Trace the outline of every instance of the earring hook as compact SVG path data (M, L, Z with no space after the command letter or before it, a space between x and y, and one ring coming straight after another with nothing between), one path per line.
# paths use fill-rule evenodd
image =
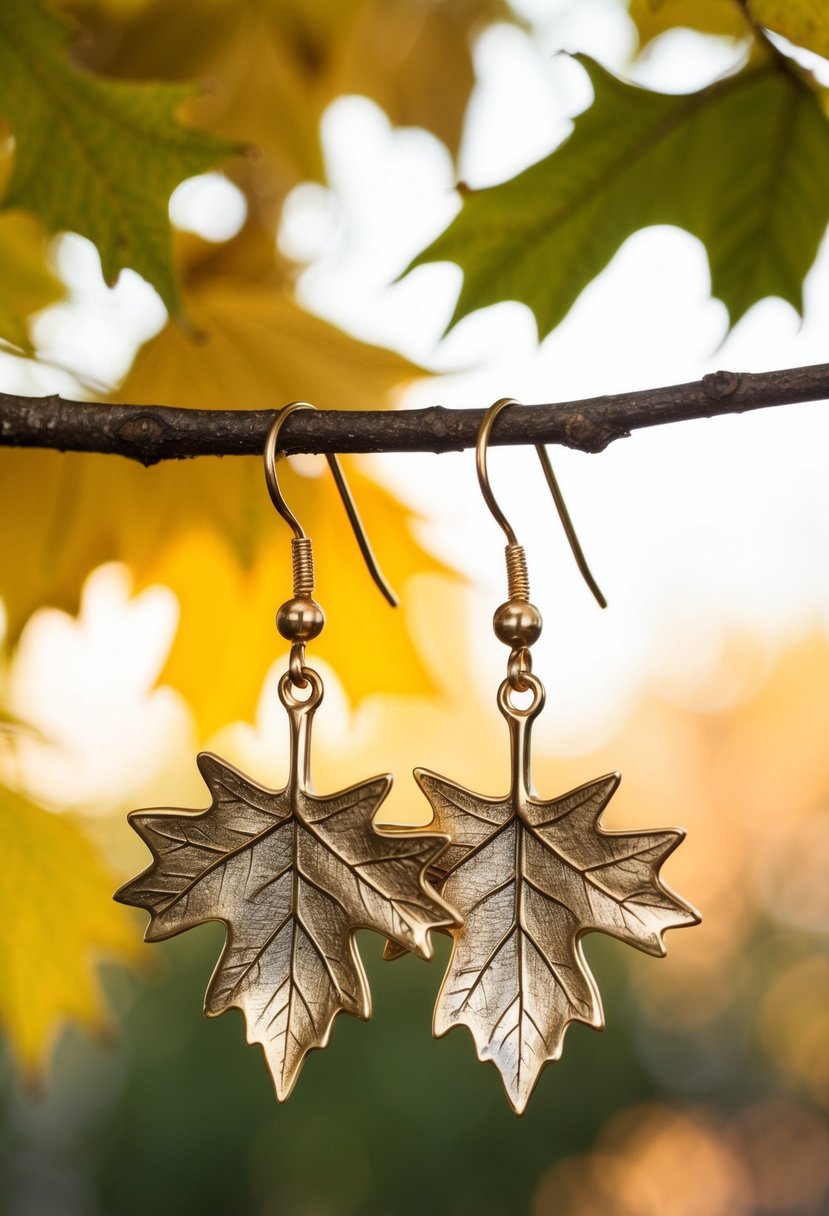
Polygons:
M507 407L521 404L515 398L501 398L487 410L479 430L476 447L476 462L479 485L486 504L506 536L509 546L519 547L515 533L495 498L489 481L487 465L487 451L493 424L500 413ZM607 602L588 566L552 467L551 461L544 445L538 444L535 446L544 474L577 565L588 587L601 608L606 608Z
M297 401L289 404L279 411L268 433L263 453L266 484L273 504L277 511L293 531L295 540L306 540L307 535L283 497L277 478L276 465L279 455L279 438L282 426L289 416L297 410L316 409L310 402ZM327 452L326 457L359 547L372 578L378 588L392 607L397 607L398 599L380 570L364 529L361 519L336 454Z

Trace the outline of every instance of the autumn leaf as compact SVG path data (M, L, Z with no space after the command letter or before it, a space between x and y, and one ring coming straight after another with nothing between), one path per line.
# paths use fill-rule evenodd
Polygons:
M113 882L80 828L66 815L50 814L10 789L0 786L0 853L3 859L4 878L0 932L0 954L3 960L3 980L0 986L0 1023L24 1072L35 1079L43 1070L60 1028L69 1019L95 1032L109 1026L95 972L95 961L101 957L135 962L140 944L127 916L110 902Z
M61 298L65 290L61 282L48 266L46 258L46 243L43 232L35 218L20 212L0 213L0 339L28 355L33 352L28 328L28 318L34 313Z
M2 206L27 209L39 217L49 232L74 231L91 239L99 249L104 277L113 283L122 269L130 266L153 285L172 314L180 315L181 308L172 259L168 204L171 192L184 178L203 172L239 149L206 133L179 125L174 113L192 93L191 87L113 82L74 69L66 59L66 25L34 0L5 0L0 9L0 114L11 120L15 141L14 164Z
M654 224L676 224L700 238L708 251L713 293L725 303L733 325L757 300L776 294L802 312L802 282L815 257L829 218L829 124L816 94L795 71L782 70L778 61L754 64L696 93L676 96L652 92L619 80L586 56L579 55L596 93L593 105L576 119L572 135L552 154L509 181L489 189L464 191L464 207L448 229L411 264L454 260L465 276L452 324L475 309L507 299L521 300L533 310L542 337L560 322L585 286L606 266L624 240L636 230Z
M145 564L128 557L143 581L161 580L174 589L181 605L181 628L163 676L187 695L206 733L235 717L252 718L265 669L279 644L272 614L290 590L289 537L265 493L260 460L235 460L231 462L201 461L187 469L157 470L169 484L167 493L181 523L171 526L167 508L166 540ZM390 388L423 373L395 353L360 343L302 310L271 285L207 276L191 291L191 314L208 337L198 346L172 325L142 350L118 397L136 404L153 403L161 390L165 400L189 407L244 403L256 408L304 398L323 408L360 408L386 399ZM288 467L280 475L286 498L314 542L320 602L326 611L327 627L315 650L333 665L350 696L359 699L371 693L423 694L432 690L432 680L408 631L405 610L392 611L374 589L351 537L332 478L303 478ZM444 567L414 540L411 515L394 497L349 461L347 475L378 559L397 590L415 573L444 571ZM394 654L394 664L372 661L381 654ZM209 670L203 660L208 650L216 653Z
M333 1021L340 1010L366 1020L370 1015L370 997L353 934L359 928L371 928L426 958L432 957L428 930L454 922L450 911L423 882L424 871L446 845L446 837L379 831L371 823L392 782L388 774L331 795L317 796L311 790L307 774L310 718L321 695L320 677L314 676L309 701L293 703L291 772L285 790L265 790L208 752L199 755L198 765L212 795L212 806L204 813L134 812L129 821L153 852L153 865L116 894L116 898L150 912L147 941L162 940L209 920L220 920L227 926L227 941L206 995L205 1012L212 1017L235 1005L245 1013L248 1041L262 1044L279 1101L291 1092L307 1052L327 1045Z
M39 222L32 216L20 211L0 212L0 342L5 342L20 352L29 355L33 353L28 322L30 316L64 296L65 288L48 264L47 240ZM0 198L4 192L12 167L12 154L8 149L2 150L3 137L8 135L0 123Z
M274 611L290 592L290 537L267 497L261 463L256 457L167 463L148 470L114 457L0 450L0 509L16 522L0 552L0 586L14 637L30 614L44 602L73 612L84 578L95 565L114 559L129 563L141 587L160 580L173 588L181 604L181 624L163 680L172 682L191 701L205 735L235 718L253 718L264 675L280 644L273 625ZM196 342L172 322L142 349L117 398L138 405L162 402L187 407L272 408L301 397L324 407L359 408L385 402L392 388L424 373L395 353L357 341L300 308L274 284L207 275L192 284L187 311L204 336ZM408 631L405 610L391 611L365 573L330 476L308 479L288 467L280 476L287 499L315 542L320 598L329 620L317 652L333 663L352 698L372 692L427 693L432 681ZM413 538L411 514L365 473L349 466L347 474L380 562L398 591L416 573L444 570ZM394 664L371 661L377 653L395 654Z
M751 35L750 21L738 0L629 0L629 12L637 31L642 49L662 33L679 28L688 28L701 33L738 38L744 38Z
M801 46L829 59L829 13L823 0L749 0L748 8L751 15L759 24L778 34L782 35L796 45Z
M182 624L164 677L187 695L206 734L236 717L253 717L265 671L277 649L272 616L290 584L287 539L267 500L257 460L201 461L146 471L121 462L90 456L57 457L48 452L0 452L0 500L16 518L14 540L0 551L0 586L15 637L29 613L45 602L73 611L83 579L96 564L112 559L126 560L142 584L164 580L178 595ZM144 347L116 398L129 403L231 408L272 408L303 397L323 407L354 408L386 404L391 390L424 373L396 354L357 341L298 307L288 295L272 232L255 206L250 221L236 240L211 248L191 240L179 242L180 265L187 292L187 311L199 342L171 323ZM333 662L348 692L358 699L369 692L426 693L433 682L408 632L405 611L391 612L365 577L356 549L343 542L344 520L328 479L309 479L287 472L286 495L315 538L321 593L329 622L319 653ZM141 46L162 74L185 77L193 65L188 55L231 55L240 30L255 26L261 6L213 5L198 38L192 38L194 5L129 6L141 29L156 31L153 38L95 40L94 5L72 5L89 19L83 50L90 61L104 44L127 55ZM348 471L377 552L398 590L412 574L443 569L413 538L411 515L360 469ZM277 43L283 38L296 73L311 69L296 48L324 45L335 55L353 14L348 4L310 9L276 4L266 15ZM251 58L249 41L238 63L238 85L259 90L249 112L277 139L294 137L308 119L307 88L291 110L279 108L276 76L253 79L262 56ZM223 104L229 97L226 82L202 104ZM396 655L394 664L368 662L377 653ZM153 22L169 22L175 37L165 38ZM150 66L118 61L125 73Z
M180 629L162 678L186 694L205 735L237 716L252 720L268 665L284 645L274 631L274 610L290 593L289 537L271 509L263 521L263 537L250 564L242 565L231 547L206 530L185 533L152 565L152 578L173 587L180 603ZM357 701L374 694L425 695L433 690L433 679L409 630L407 607L391 610L372 583L348 527L334 483L328 476L311 480L294 475L288 469L279 472L286 496L314 541L319 600L326 613L326 630L315 643L315 652L332 666L350 698ZM348 467L348 479L379 560L393 587L400 590L414 573L445 572L441 564L418 544L411 531L413 518L390 493L356 469ZM254 494L261 494L259 466L246 469ZM269 510L255 499L251 514ZM377 659L391 654L393 663ZM211 654L209 667L204 664L204 655Z
M424 126L457 151L466 105L474 83L471 42L489 20L510 18L507 4L496 0L374 0L267 0L263 3L215 3L210 0L151 0L127 11L95 2L74 5L84 16L93 36L84 48L88 63L114 76L180 80L203 79L217 82L190 107L195 120L218 134L251 143L259 150L254 164L245 168L246 185L261 207L281 198L301 180L326 180L319 125L326 107L340 94L357 93L379 102L393 123Z
M790 41L825 57L829 56L829 14L822 0L747 0L745 5L736 0L630 0L629 11L643 47L660 34L669 30L686 27L702 33L744 38L752 33L752 22L785 37Z
M471 45L474 38L489 22L514 20L508 5L500 0L446 0L439 4L419 0L372 0L362 5L349 37L337 46L330 87L332 95L356 93L368 96L380 105L394 125L423 127L439 137L454 155L459 150L467 104L475 82Z

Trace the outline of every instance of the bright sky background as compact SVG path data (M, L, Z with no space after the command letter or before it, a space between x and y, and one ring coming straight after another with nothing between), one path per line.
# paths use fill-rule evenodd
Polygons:
M609 733L644 686L699 709L724 707L752 691L783 642L829 623L829 413L822 403L640 432L598 456L555 450L554 462L588 559L611 605L600 613L575 569L532 450L496 450L490 462L494 487L528 552L534 599L545 615L545 633L535 650L535 668L548 687L548 708L537 732L538 745L554 752L588 749ZM539 348L532 316L522 305L507 303L474 315L441 340L461 282L457 267L423 267L392 287L393 279L454 213L453 172L446 150L424 131L393 130L380 110L364 98L344 98L330 108L323 125L333 191L308 184L289 199L281 240L285 251L311 261L298 289L303 303L365 339L388 344L446 375L413 388L404 406L481 407L506 394L530 402L556 401L692 380L721 366L746 372L825 361L829 324L829 263L826 249L806 284L806 323L781 301L764 301L726 338L725 308L710 298L706 255L696 239L670 228L652 229L632 237L563 323ZM187 712L169 689L148 697L174 628L176 606L168 591L151 591L131 602L125 572L107 567L91 584L81 623L46 613L26 631L12 678L12 703L62 745L21 759L34 792L62 804L93 807L140 785L153 755L176 755L189 740ZM623 71L632 43L631 28L614 0L524 2L527 15L546 14L534 40L513 27L498 26L482 37L476 54L479 77L461 161L461 177L478 186L507 177L556 146L591 95L583 70L552 48L575 45ZM506 654L489 629L492 611L505 596L501 534L479 497L472 453L370 458L375 471L422 512L424 540L471 579L464 616L446 624L475 655L470 696L493 701ZM83 370L88 382L112 383L124 372L135 344L163 323L163 312L151 289L127 273L113 292L103 286L93 248L76 237L60 244L60 262L73 287L73 299L41 317L37 334L54 363ZM636 72L650 86L678 91L697 87L733 63L733 47L674 34ZM228 235L243 221L236 190L214 175L183 186L174 200L174 217L218 238ZM0 377L9 390L73 392L70 376L2 359Z

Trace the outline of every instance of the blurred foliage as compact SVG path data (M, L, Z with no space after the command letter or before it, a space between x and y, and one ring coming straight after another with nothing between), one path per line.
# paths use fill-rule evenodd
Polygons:
M173 319L144 346L115 398L132 404L163 403L192 407L265 408L299 398L342 409L382 405L401 387L424 372L394 353L362 343L300 308L291 296L291 270L277 252L276 235L283 197L300 180L324 175L318 120L327 101L360 77L362 89L387 101L395 118L428 122L455 145L472 79L470 38L482 22L502 10L493 0L462 0L436 7L427 0L378 5L213 3L166 4L160 3L62 5L85 23L72 53L84 66L112 75L213 83L190 105L190 115L218 136L255 143L257 155L230 165L231 174L245 193L249 219L239 236L221 246L186 237L177 241L177 263L190 327L183 330ZM262 676L261 657L273 648L272 613L289 586L289 550L251 461L209 462L145 471L92 457L0 451L0 510L16 520L12 542L0 553L0 586L14 640L31 613L43 602L75 610L84 576L103 560L127 561L143 583L161 579L174 589L182 605L181 628L165 676L192 701L205 734L232 718L252 715ZM372 691L423 693L433 690L402 613L392 614L370 588L355 550L342 542L343 518L328 479L313 480L286 473L286 495L317 544L320 595L331 622L318 651L331 657L354 698ZM389 492L355 471L357 501L381 561L398 588L414 573L440 568L412 536L409 515ZM364 651L349 644L358 629L397 658L368 677ZM436 105L429 74L440 70L453 80L456 103ZM380 52L377 21L390 30L395 20L401 61ZM212 666L205 663L205 645L219 636L224 640ZM71 80L94 79L72 70Z
M44 235L34 217L18 212L0 213L0 340L28 354L33 353L25 317L62 298L64 291L63 286L47 265Z
M640 49L644 49L653 39L668 31L685 28L707 34L737 38L746 38L751 36L750 22L744 6L737 0L628 0L630 14L638 34Z
M664 32L678 28L688 28L702 33L739 38L751 37L752 23L785 37L794 44L823 56L829 55L829 21L824 3L820 0L741 0L629 0L630 14L636 26L641 48Z
M205 735L229 720L253 715L266 661L275 651L274 610L290 591L290 547L264 488L258 459L167 462L152 469L91 455L4 451L0 453L0 507L17 521L9 543L0 548L0 579L14 636L43 601L73 611L85 576L93 566L115 557L130 564L141 586L160 580L174 589L181 604L181 624L164 678L190 699ZM226 407L231 400L255 409L298 398L333 402L343 410L384 398L391 385L412 377L417 370L398 355L361 343L301 309L279 289L227 277L200 284L191 297L190 315L211 334L209 342L197 346L173 323L142 349L119 396L135 404L173 401L180 406ZM389 611L365 571L331 477L308 478L285 466L279 476L287 500L315 542L318 594L329 623L314 652L333 661L353 697L375 691L424 694L433 687L407 628L405 613ZM405 507L358 468L347 467L350 483L380 563L397 589L413 574L442 568L414 539ZM393 664L368 665L368 637L397 658ZM283 334L284 348L268 339L274 331Z
M698 895L705 921L692 933L674 936L665 961L634 955L612 940L590 934L584 944L606 1004L607 1028L600 1036L581 1026L569 1030L562 1060L545 1071L526 1115L517 1121L505 1105L497 1073L477 1063L471 1039L459 1030L434 1043L428 1027L449 944L438 934L434 965L410 957L385 967L379 935L360 935L375 1011L370 1025L339 1018L328 1051L312 1055L290 1103L278 1108L258 1048L246 1047L241 1017L205 1020L198 1015L224 930L215 925L146 951L155 970L142 976L108 968L106 986L121 1033L105 1048L72 1033L61 1037L51 1092L34 1102L12 1079L7 1060L0 1121L0 1211L6 1216L44 1210L66 1216L143 1216L149 1206L161 1216L225 1216L230 1212L390 1216L523 1212L538 1216L790 1216L823 1216L829 1196L829 891L824 877L829 859L829 644L817 637L793 648L769 671L759 653L746 669L747 696L728 709L699 713L649 698L597 755L565 759L536 755L538 784L567 784L620 760L626 773L607 827L682 821L690 836L669 862L671 885ZM451 705L423 706L417 729L423 756L442 764L448 722L458 723L451 745L459 763L481 769L483 781L504 783L503 760L492 741L505 733L493 706L468 706L464 717ZM391 707L359 743L364 751L391 754L406 708Z
M122 268L132 267L155 286L169 310L180 313L167 209L170 193L182 179L205 171L235 151L233 144L180 125L174 115L192 89L106 82L71 68L64 51L68 32L63 22L31 0L5 0L0 10L0 115L10 121L14 139L13 167L3 197L3 208L21 208L37 216L49 232L71 230L89 237L98 247L105 279L114 282Z
M826 867L829 862L829 771L827 752L829 653L817 642L792 653L741 707L700 717L663 703L645 703L601 757L538 762L539 780L563 788L625 760L618 824L686 823L692 835L671 863L671 882L701 903L705 925L671 946L669 960L624 962L617 944L588 938L587 950L608 1004L608 1029L600 1039L576 1027L521 1123L506 1108L494 1070L481 1067L463 1033L433 1044L428 1028L440 970L411 959L383 968L377 936L365 945L376 1020L337 1026L329 1052L311 1059L297 1095L279 1109L257 1051L245 1048L240 1018L204 1022L198 1014L221 929L172 942L152 975L109 969L105 978L121 1038L107 1049L71 1031L59 1037L52 1092L33 1103L13 1068L40 1069L67 1015L85 1027L105 1025L89 962L100 951L131 958L138 937L109 902L109 880L79 816L50 814L15 791L13 760L3 759L0 822L4 861L1 1013L9 1054L0 1068L0 1208L5 1216L169 1216L470 1214L525 1211L537 1216L822 1216L829 1202L829 1046ZM319 118L345 90L375 98L394 122L424 126L457 153L473 79L474 39L493 20L516 20L501 0L62 0L46 8L15 0L0 15L0 113L8 190L0 220L0 339L30 354L32 317L60 293L43 228L75 227L97 240L107 276L127 264L145 274L191 325L168 324L142 348L116 398L130 403L266 409L297 396L342 409L385 405L423 369L335 329L296 304L295 267L276 248L284 200L299 182L326 179ZM630 0L641 47L681 27L731 37L747 64L687 98L636 89L589 63L597 98L566 143L512 183L465 195L461 216L432 250L451 251L467 273L457 316L491 299L527 299L546 333L631 232L648 223L678 222L706 242L714 284L735 319L771 291L795 304L826 221L826 127L814 79L768 41L765 28L825 54L828 24L824 5L749 0ZM102 458L0 451L0 586L14 640L39 604L75 607L84 576L103 560L123 558L143 585L161 579L179 596L183 623L164 675L194 703L202 734L252 711L273 646L272 615L288 584L287 548L252 461L194 462L147 471ZM433 677L409 617L389 613L367 581L330 482L284 470L285 493L317 544L320 597L331 617L318 653L333 664L350 694L433 692ZM434 764L448 748L485 774L497 756L483 708L407 703L392 697L359 743L393 761L402 735L415 733ZM240 142L257 149L224 165L244 196L248 219L235 239L213 245L167 231L161 203L180 177L219 160ZM348 472L380 560L398 590L414 573L441 569L415 540L407 511L358 467ZM111 212L74 168L90 105L106 177L129 159L130 178L117 172ZM129 156L101 132L141 96L144 152ZM66 93L56 108L14 54L28 44ZM146 149L154 131L185 150L148 174ZM67 57L51 9L79 23ZM78 193L66 198L43 185L50 166ZM0 743L17 727L3 714ZM394 660L367 664L369 649Z
M475 309L505 299L518 299L531 307L543 337L561 321L587 284L605 267L625 239L645 224L671 223L699 236L709 251L712 291L724 301L734 324L760 298L776 294L802 310L802 281L814 260L829 219L829 123L817 97L794 71L782 72L776 60L751 65L695 94L661 95L622 82L587 57L579 56L594 89L594 104L577 119L572 136L550 156L501 186L465 193L464 207L452 224L412 265L451 259L462 266L465 278L452 323Z
M79 827L69 819L40 809L11 789L0 786L0 850L7 893L0 922L0 955L3 960L3 981L0 990L0 1022L24 1072L34 1082L42 1075L59 1026L67 1017L100 1032L107 1024L93 963L102 955L137 962L140 947L130 917L110 902L113 880Z
M257 201L280 200L299 180L326 180L319 129L324 108L339 95L357 92L378 102L395 124L423 126L457 152L467 103L474 82L471 39L491 21L510 16L505 0L272 0L254 3L249 0L138 0L137 4L110 0L73 0L62 5L82 18L87 29L98 34L83 49L86 63L121 77L157 77L167 80L211 79L221 85L200 100L194 113L219 134L254 144L260 154L252 172L259 185Z
M103 1212L139 1216L227 1216L228 1212L393 1216L421 1216L425 1209L460 1216L526 1211L541 1171L556 1158L589 1146L597 1113L612 1114L631 1100L653 1099L657 1090L637 1060L629 1022L631 1007L616 955L601 942L588 947L617 1016L602 1041L584 1027L572 1032L565 1059L540 1089L527 1116L517 1121L506 1105L496 1071L477 1064L468 1037L458 1034L434 1044L428 1029L437 982L447 958L445 938L436 941L439 957L433 967L411 957L390 967L381 961L382 940L372 933L359 936L375 1007L370 1025L339 1018L328 1051L311 1055L298 1088L286 1105L278 1107L258 1049L245 1048L242 1019L234 1014L211 1022L199 1016L203 992L222 933L215 929L193 932L163 948L169 967L146 987L127 974L109 975L109 989L125 1030L116 1050L106 1055L75 1037L66 1038L56 1059L56 1091L35 1109L21 1095L10 1098L0 1127L1 1183L32 1208L72 1216Z
M784 37L796 45L805 48L822 56L829 57L829 22L824 2L818 0L749 0L748 8L751 15L759 24Z
M34 354L27 322L28 317L62 298L65 288L47 261L48 249L46 236L40 223L35 217L18 210L0 211L0 344L6 344L26 355ZM5 192L12 164L12 156L3 121L0 117L0 198Z
M533 310L541 338L559 324L586 286L602 271L627 237L647 225L674 224L701 239L709 257L712 292L726 304L732 326L761 298L778 295L802 313L802 282L813 263L829 219L829 123L818 82L767 40L756 26L744 66L694 93L663 94L625 83L584 55L575 56L589 74L594 103L576 119L572 134L552 154L505 183L478 191L462 186L463 208L446 231L412 262L412 268L432 261L454 261L463 269L463 285L450 326L474 310L507 299L523 301ZM788 34L816 47L829 39L829 10L817 20L787 23ZM657 11L668 17L675 6L679 24L694 21L710 32L717 6L672 5L668 0ZM644 42L664 27L649 25L649 8L638 4Z

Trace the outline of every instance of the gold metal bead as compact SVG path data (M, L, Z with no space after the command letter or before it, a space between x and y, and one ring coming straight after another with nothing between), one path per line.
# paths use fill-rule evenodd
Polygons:
M497 608L493 617L493 629L499 640L512 647L528 647L538 640L542 629L542 618L539 609L528 601L511 599Z
M322 608L311 598L294 598L282 604L278 610L276 618L277 629L282 637L291 642L305 643L319 636L325 623L325 618Z

